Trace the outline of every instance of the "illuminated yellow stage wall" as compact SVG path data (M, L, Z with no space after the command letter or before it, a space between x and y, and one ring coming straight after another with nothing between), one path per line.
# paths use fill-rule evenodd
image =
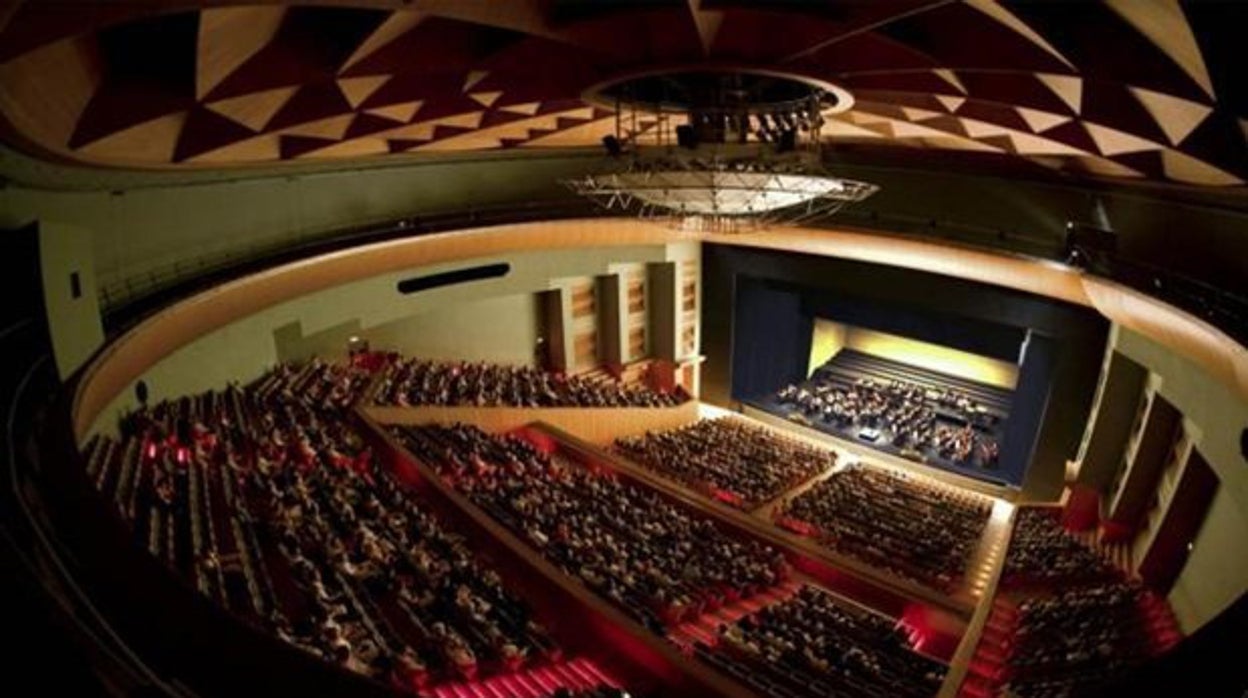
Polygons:
M1019 369L1015 364L946 347L903 337L856 327L817 318L814 325L808 371L808 375L843 349L850 349L898 362L1011 390L1015 388Z

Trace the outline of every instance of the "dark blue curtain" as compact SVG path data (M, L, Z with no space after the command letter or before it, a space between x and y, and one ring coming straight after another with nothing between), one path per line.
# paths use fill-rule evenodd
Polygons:
M1014 484L1021 484L1028 465L1031 461L1047 406L1058 356L1058 344L1052 338L1032 332L1026 342L1010 414L1002 439L1000 457L1001 477Z
M732 373L732 397L738 401L757 398L779 389L789 383L804 379L809 355L813 323L812 319L802 311L801 297L799 293L771 289L747 280L739 280L736 296L733 326Z

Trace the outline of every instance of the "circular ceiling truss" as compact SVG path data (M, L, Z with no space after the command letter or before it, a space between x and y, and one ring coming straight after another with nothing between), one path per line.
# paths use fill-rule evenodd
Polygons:
M836 85L852 106L829 116L821 131L825 144L866 153L887 151L929 167L957 161L1034 173L1203 186L1242 187L1248 177L1248 83L1238 71L1239 31L1248 21L1248 7L1241 3L1116 0L1080 3L999 3L993 0L796 1L767 6L742 0L658 0L639 4L567 0L473 4L456 0L369 1L326 5L180 0L170 3L105 3L73 12L58 3L19 1L0 10L0 114L6 141L47 158L95 165L155 168L219 167L313 159L361 159L448 152L594 147L615 128L613 111L584 97L592 87L627 75L674 66L744 66ZM657 118L638 124L640 141L657 126Z
M568 187L607 210L662 222L677 228L694 232L740 233L780 224L793 225L832 214L846 205L862 201L879 189L873 184L831 176L817 170L761 164L737 167L685 167L636 161L624 172L590 175L565 181Z

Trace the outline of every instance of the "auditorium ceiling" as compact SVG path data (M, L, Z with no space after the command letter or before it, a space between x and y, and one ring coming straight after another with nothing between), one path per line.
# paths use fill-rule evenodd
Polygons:
M583 99L592 86L622 75L668 67L703 65L773 70L834 83L853 96L852 108L829 116L822 133L832 148L886 148L931 168L944 153L973 154L1024 169L1103 178L1224 187L1242 186L1248 178L1248 78L1236 73L1247 12L1236 3L1123 0L1092 2L999 2L987 0L345 0L318 4L216 0L78 2L21 0L0 4L0 109L6 141L45 158L105 166L180 168L453 152L595 147L616 128L612 113ZM654 122L643 118L637 125L643 140Z

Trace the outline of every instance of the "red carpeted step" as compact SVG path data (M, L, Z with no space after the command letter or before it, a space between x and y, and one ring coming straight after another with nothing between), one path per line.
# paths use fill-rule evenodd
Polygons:
M996 676L999 670L999 665L976 658L972 660L969 666L970 673L986 679L991 679Z
M585 659L579 659L566 665L567 670L577 675L587 686L595 686L605 684L614 685L614 682L606 681L605 676L597 675L591 670L592 663Z
M500 678L495 678L483 684L484 692L489 698L509 698L508 694L501 688L502 684Z
M529 674L542 685L549 693L553 693L560 688L567 687L573 687L564 683L547 668L543 667L535 670Z
M579 668L585 671L596 681L602 684L614 687L618 687L618 683L607 676L594 664L587 659L578 660L579 664ZM578 666L575 662L573 666Z
M561 685L572 689L581 690L591 689L593 685L582 678L574 672L570 670L568 666L563 664L558 664L550 667L547 670L552 677Z
M964 681L959 691L958 695L968 698L991 698L995 693L995 687L991 682L978 677L968 676Z

